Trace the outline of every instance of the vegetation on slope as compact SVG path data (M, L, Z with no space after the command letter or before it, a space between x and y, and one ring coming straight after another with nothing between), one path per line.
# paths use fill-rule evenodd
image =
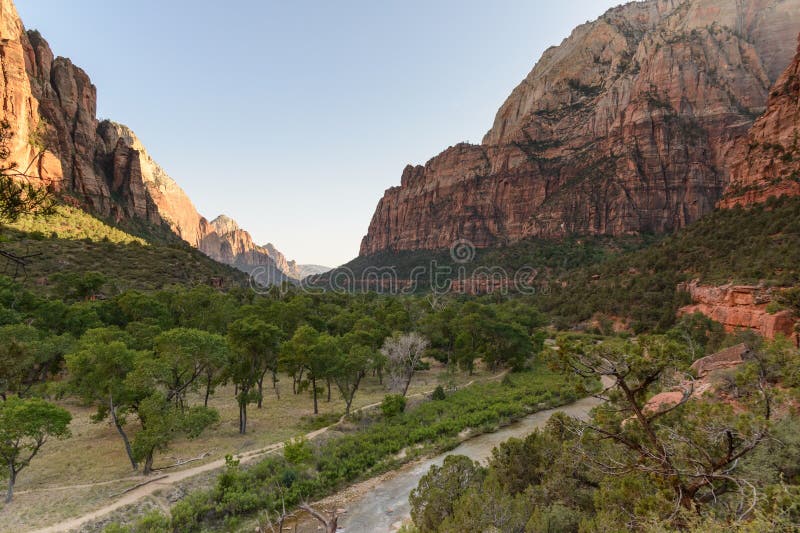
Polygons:
M182 242L166 244L162 241L150 242L114 227L76 208L60 206L49 216L22 215L16 222L0 227L0 249L21 256L32 256L24 272L20 270L17 275L27 287L37 287L39 291L53 292L59 277L81 277L91 272L98 273L107 281L98 292L116 294L128 289L152 290L178 284L187 286L210 283L211 278L222 278L226 286L246 286L248 276L233 268L220 264ZM2 265L7 275L13 275L17 266L9 262Z
M538 302L541 308L551 314L556 324L565 327L590 319L597 313L632 319L634 331L665 331L675 322L677 308L688 303L687 296L677 291L680 282L698 279L708 284L734 283L764 283L777 286L792 286L800 284L800 198L780 198L746 209L740 208L716 211L674 235L644 249L615 256L595 265L574 270L559 279L566 283L547 283L542 287L547 289Z

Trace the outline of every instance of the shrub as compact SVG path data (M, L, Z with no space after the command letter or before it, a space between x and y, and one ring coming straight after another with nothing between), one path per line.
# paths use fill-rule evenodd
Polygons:
M445 400L446 398L446 394L443 387L440 385L436 387L436 388L433 392L431 398L432 400L437 401Z
M406 399L403 395L397 394L392 395L387 395L382 402L381 409L384 415L389 418L396 416L404 412L406 407Z

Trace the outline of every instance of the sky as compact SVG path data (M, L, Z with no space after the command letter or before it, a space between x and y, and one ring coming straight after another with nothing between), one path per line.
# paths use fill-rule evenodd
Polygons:
M594 19L621 0L572 0L559 2L532 0L338 0L334 1L202 0L15 0L26 29L39 29L56 55L68 57L89 74L98 92L98 116L130 125L155 160L177 181L208 220L223 213L233 218L260 244L270 243L299 263L337 266L357 256L359 245L384 189L397 185L406 164L422 164L448 147L462 141L478 143L491 126L497 109L549 46L557 45L579 24Z

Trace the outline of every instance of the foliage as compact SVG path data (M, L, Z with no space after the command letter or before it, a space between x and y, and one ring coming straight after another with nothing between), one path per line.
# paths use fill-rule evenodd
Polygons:
M381 404L381 411L385 417L394 417L404 412L406 407L406 397L400 394L392 394L385 396Z
M698 326L690 336L640 337L636 343L618 339L597 340L563 335L550 362L568 371L605 376L607 388L602 395L607 400L584 422L557 413L544 428L523 439L512 439L495 448L488 466L471 474L477 482L457 484L459 470L431 469L410 498L416 527L421 531L453 532L462 531L698 531L794 531L800 514L800 483L796 458L800 448L797 412L788 404L777 404L793 398L798 386L783 379L792 373L800 352L784 339L755 348L754 359L716 379L717 388L697 399L684 398L655 410L643 406L655 394L672 388L696 355L704 352L690 347L708 331ZM781 412L781 418L774 421L774 412Z
M7 470L5 473L8 477L8 488L5 502L11 502L13 495L13 489L18 473L29 464L49 437L61 439L69 436L69 424L72 416L66 410L38 398L23 399L13 396L0 403L0 456Z

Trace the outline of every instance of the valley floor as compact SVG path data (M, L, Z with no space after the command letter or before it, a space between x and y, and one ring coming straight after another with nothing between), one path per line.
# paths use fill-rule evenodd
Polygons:
M330 403L323 395L320 399L319 416L313 417L312 399L308 393L293 395L290 376L281 376L278 400L271 388L266 390L262 409L250 406L248 435L238 435L238 412L232 387L220 387L209 403L220 412L220 423L197 439L176 441L170 450L156 457L156 470L151 479L169 474L170 478L157 480L136 490L130 490L148 479L132 473L117 431L106 421L96 424L89 420L94 411L72 401L61 403L73 414L72 437L66 440L48 442L41 451L39 458L20 474L13 503L0 508L0 531L32 531L43 527L53 532L76 527L88 520L100 519L109 512L147 497L144 507L167 507L176 497L170 489L178 482L192 486L192 476L208 473L224 465L224 456L229 453L255 457L279 449L282 443L299 435L319 436L329 424L335 424L344 412L344 403L334 389ZM492 374L480 370L471 377L463 373L449 374L440 366L433 364L430 370L417 373L409 390L410 396L429 392L439 384L462 386L470 382L491 378ZM387 393L375 377L369 376L355 398L353 409L363 408L380 402ZM177 463L198 458L193 462L169 468Z

